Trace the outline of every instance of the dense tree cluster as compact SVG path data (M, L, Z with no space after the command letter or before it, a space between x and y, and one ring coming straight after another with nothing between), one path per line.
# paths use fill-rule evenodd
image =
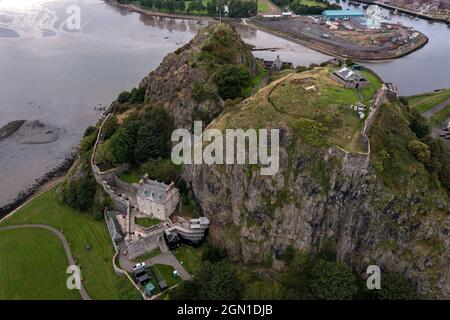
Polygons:
M184 282L170 293L171 299L180 300L178 299L195 300L203 299L206 300L236 300L242 297L244 286L235 269L230 263L225 260L221 260L217 262L213 263L208 260L203 262L201 269L194 276L193 280Z
M181 12L201 14L206 14L210 16L219 16L219 8L220 8L222 15L225 15L224 6L227 5L229 9L228 15L235 18L248 17L253 16L257 14L257 2L252 0L231 0L227 1L223 0L213 0L209 1L205 4L202 0L188 0L190 1L182 0L139 0L139 4L143 7L149 9L155 9L160 11L175 12ZM131 3L134 1L124 0L119 0L119 3Z
M164 158L170 155L170 138L173 128L173 124L172 120L165 110L161 108L153 108L142 117L129 117L111 137L109 146L114 157L118 163L135 162L143 162L153 158Z
M408 149L413 156L423 163L428 170L436 179L440 181L441 185L450 193L450 151L445 144L441 140L435 139L430 135L431 129L426 119L422 116L418 110L414 109L410 109L409 127L414 132L418 139L410 141L408 145Z
M231 0L229 3L228 8L229 6L229 11L228 16L234 18L240 18L253 16L257 14L257 2L255 1L243 0Z

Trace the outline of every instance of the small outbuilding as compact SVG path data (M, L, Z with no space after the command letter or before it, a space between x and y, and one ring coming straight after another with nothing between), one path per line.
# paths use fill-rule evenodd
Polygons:
M354 70L352 70L346 67L345 67L333 72L331 75L332 78L341 84L346 88L357 88L355 89L368 87L370 84L368 80L363 77L360 73Z

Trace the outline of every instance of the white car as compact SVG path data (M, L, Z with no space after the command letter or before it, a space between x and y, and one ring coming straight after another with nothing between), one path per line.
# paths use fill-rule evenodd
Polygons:
M138 270L136 269L144 268L146 266L145 262L141 262L136 264L132 267L133 272L134 271Z

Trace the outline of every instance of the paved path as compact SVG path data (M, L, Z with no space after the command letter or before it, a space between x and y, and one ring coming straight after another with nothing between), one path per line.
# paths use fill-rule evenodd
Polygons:
M447 99L447 100L439 104L427 111L423 113L423 116L428 120L430 119L433 114L441 110L450 105L450 99Z
M63 233L51 226L42 224L25 224L23 225L17 225L2 227L0 227L0 231L8 230L12 230L24 228L38 228L47 230L55 234L59 238L62 243L70 265L75 265L75 261L71 252L69 244ZM80 294L83 300L91 300L84 287L81 282Z
M180 276L184 281L193 279L191 276L171 252L167 252L151 258L144 261L148 267L156 264L160 264L172 266L176 270L177 270ZM121 268L129 272L132 272L132 268L135 263L127 258L125 254L120 254L119 261Z

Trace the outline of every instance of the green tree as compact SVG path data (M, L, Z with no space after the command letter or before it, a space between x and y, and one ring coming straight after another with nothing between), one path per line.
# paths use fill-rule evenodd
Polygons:
M417 299L418 297L417 293L415 289L411 284L405 277L405 276L399 273L384 273L381 277L381 289L376 291L378 299L385 300L408 300Z
M119 126L116 115L111 117L104 123L102 130L103 135L104 139L107 139L111 137L117 130Z
M202 261L208 261L212 263L215 263L227 258L227 252L225 249L216 247L208 243L203 251L202 256Z
M241 299L244 287L242 281L238 276L235 268L226 261L223 260L214 264L206 260L197 274L196 272L193 280L185 282L180 286L173 290L170 295L172 299L194 299L217 300L228 300Z
M131 92L130 102L133 103L140 103L144 102L146 89L145 87L140 87L138 88L133 88Z
M140 3L143 7L150 8L154 5L153 4L152 0L140 0Z
M124 91L120 93L117 100L119 101L117 102L123 103L128 102L131 97L131 93L127 91Z
M139 127L139 121L132 121L126 123L118 129L116 133L111 137L110 144L114 158L120 163L131 162L134 160L134 152L136 144L136 134Z
M251 75L247 69L242 65L224 65L218 72L216 78L216 82L218 86L219 95L224 99L233 99L242 95L242 90L246 87L250 85L251 81Z
M415 109L411 109L411 113L410 128L416 135L419 139L420 139L430 134L431 130L425 118L421 115L419 111Z
M63 202L64 202L71 207L81 211L86 211L92 207L96 190L96 184L93 176L80 176L77 180L67 181L65 187L63 198Z
M418 140L413 140L408 144L408 148L411 153L412 154L420 161L425 164L426 164L430 161L431 157L431 153L428 146L424 143Z
M346 265L333 261L328 261L321 259L315 261L307 272L306 276L307 282L306 286L308 293L312 298L316 299L335 300L352 299L358 291L357 280L351 269Z

